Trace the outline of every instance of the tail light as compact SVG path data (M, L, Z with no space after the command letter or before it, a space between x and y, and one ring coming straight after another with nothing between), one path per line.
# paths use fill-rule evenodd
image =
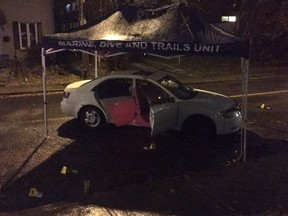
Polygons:
M68 99L71 93L69 92L67 92L63 91L63 98L64 98Z

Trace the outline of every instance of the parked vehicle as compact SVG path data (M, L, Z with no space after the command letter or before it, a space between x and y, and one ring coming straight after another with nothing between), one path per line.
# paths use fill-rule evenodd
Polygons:
M88 129L93 129L97 130L107 123L119 126L127 125L131 125L151 128L151 136L153 136L171 129L182 130L184 134L191 138L208 138L214 135L235 133L240 128L241 124L242 116L236 102L227 96L212 92L188 87L173 77L164 73L149 71L142 71L134 70L132 71L118 71L96 79L79 81L71 84L66 87L63 93L63 99L61 103L62 112L68 115L78 118L82 126Z

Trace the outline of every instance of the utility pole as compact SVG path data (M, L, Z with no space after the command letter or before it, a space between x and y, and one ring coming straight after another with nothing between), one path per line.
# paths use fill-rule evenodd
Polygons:
M88 77L88 70L89 62L89 58L88 54L82 52L81 55L82 53L82 78L85 79ZM80 21L80 26L86 24L87 22L84 16L84 6L85 0L78 0L79 13Z
M102 17L103 9L103 4L102 0L100 0L100 8L99 6L100 17Z
M80 20L80 25L82 25L86 24L86 20L84 16L84 6L85 0L78 0L79 13L81 14L79 14Z

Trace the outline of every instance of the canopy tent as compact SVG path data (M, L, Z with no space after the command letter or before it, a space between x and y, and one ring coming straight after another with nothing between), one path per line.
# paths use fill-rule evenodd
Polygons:
M153 55L169 57L185 55L229 56L241 57L242 61L241 67L243 76L242 87L243 133L242 139L244 150L244 161L246 156L246 125L245 125L247 113L246 109L247 105L248 81L249 59L249 43L244 39L230 33L222 30L212 24L207 23L200 15L180 3L176 3L158 8L151 9L139 8L132 6L124 7L103 20L98 22L82 26L72 32L60 33L44 36L42 40L43 90L44 104L45 136L48 137L47 121L46 82L46 71L45 56L47 55L65 50L80 51L95 56L95 76L97 76L97 51L103 52L106 57L129 52L136 52L145 53Z
M113 52L137 52L156 53L162 55L230 55L235 56L248 57L248 42L230 33L224 31L211 24L206 23L196 12L192 11L180 4L176 3L155 9L142 9L134 7L126 7L121 10L116 12L106 19L91 26L91 24L81 27L75 31L67 33L60 33L43 37L43 46L47 49L51 48L62 49L77 49L93 51L98 50Z

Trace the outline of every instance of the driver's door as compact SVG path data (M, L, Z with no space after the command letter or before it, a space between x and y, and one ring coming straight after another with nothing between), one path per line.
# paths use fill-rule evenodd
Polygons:
M150 114L151 132L151 136L154 136L161 133L169 130L176 126L177 122L178 112L178 107L177 103L173 102L169 102L167 103L154 105L150 107Z
M175 101L173 97L157 84L146 80L142 80L138 79L140 80L136 80L137 91L140 96L147 98L150 108L150 113L149 117L151 128L151 137L165 131L171 129L176 126L177 122L178 112L178 105Z

